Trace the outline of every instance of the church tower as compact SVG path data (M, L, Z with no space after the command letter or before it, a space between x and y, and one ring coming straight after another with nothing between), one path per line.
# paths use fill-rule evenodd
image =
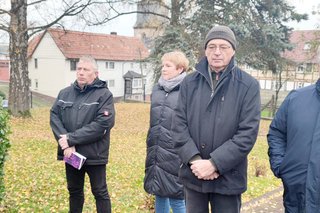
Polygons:
M142 13L137 13L137 20L134 26L134 36L140 39L141 39L148 49L152 48L154 39L158 36L162 35L164 31L165 27L169 22L166 18L156 15L152 14L148 14L147 12L153 13L162 14L167 17L169 12L168 10L165 6L165 1L163 0L143 0L138 3L137 7L138 11L141 11L146 12L146 14Z

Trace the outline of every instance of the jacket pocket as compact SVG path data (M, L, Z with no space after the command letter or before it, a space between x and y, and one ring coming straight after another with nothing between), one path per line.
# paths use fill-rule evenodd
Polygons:
M67 109L65 108L72 107L73 106L73 102L64 101L62 100L58 100L58 101L57 105L62 109Z
M70 117L72 113L73 105L74 103L73 102L69 102L61 100L59 100L57 104L58 108L59 107L61 119L63 123L66 126L70 126L66 123L69 122L70 122Z
M83 120L85 124L92 121L97 115L98 108L99 104L98 102L91 102L89 103L83 103L79 105L79 112L81 115L81 120Z

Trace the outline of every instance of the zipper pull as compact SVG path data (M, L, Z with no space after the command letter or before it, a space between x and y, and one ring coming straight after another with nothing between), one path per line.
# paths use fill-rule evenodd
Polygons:
M223 103L224 99L224 96L222 96L221 100Z
M166 96L167 98L168 94L167 92L165 96Z
M211 97L212 98L214 94L214 90L212 90L210 98Z

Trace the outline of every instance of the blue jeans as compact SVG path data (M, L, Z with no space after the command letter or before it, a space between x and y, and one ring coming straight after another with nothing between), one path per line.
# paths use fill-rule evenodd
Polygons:
M157 196L156 194L155 199L155 212L158 213L169 213L170 211L170 206L173 212L174 213L185 213L186 211L185 205L185 201L181 199L176 199L165 197Z

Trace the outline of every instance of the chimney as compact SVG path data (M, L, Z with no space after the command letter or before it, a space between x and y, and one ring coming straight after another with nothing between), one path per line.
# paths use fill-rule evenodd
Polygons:
M117 32L110 32L111 35L117 35Z

